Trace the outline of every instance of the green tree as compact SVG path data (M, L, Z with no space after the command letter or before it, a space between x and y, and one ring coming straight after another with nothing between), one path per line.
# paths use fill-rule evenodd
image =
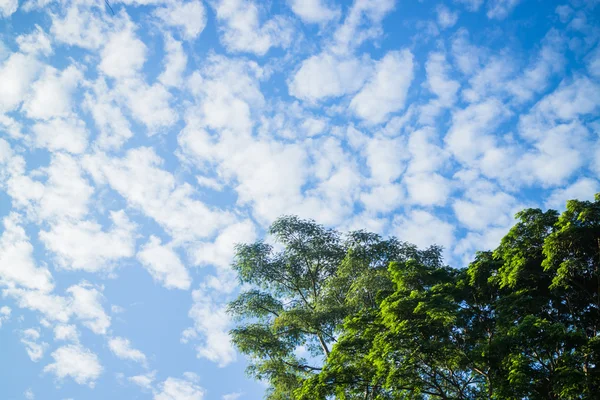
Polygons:
M361 231L343 235L312 222L290 217L279 218L270 231L283 247L279 252L262 242L238 246L235 267L248 288L229 308L242 322L232 333L234 344L251 359L249 372L256 377L268 379L271 385L268 399L340 400L445 399L596 399L600 390L600 194L593 202L570 200L561 216L554 210L525 209L516 215L517 221L494 251L478 252L468 268L451 268L443 264L440 247L418 250L415 246ZM296 355L301 345L310 351L309 361Z
M393 239L384 240L378 235L362 231L352 232L344 236L332 229L327 229L313 221L287 216L275 221L268 231L280 249L262 242L237 245L233 267L237 271L241 282L247 288L229 306L229 311L241 324L231 331L233 342L241 352L247 355L250 361L248 373L255 378L269 380L270 386L266 397L270 399L292 399L294 390L299 389L304 381L321 371L325 360L330 356L332 347L337 342L345 318L366 309L378 309L378 293L393 293L393 286L388 276L387 267L392 260L405 260L412 257L439 257L439 249L433 248L423 253L414 246ZM304 349L307 356L301 357L299 349Z

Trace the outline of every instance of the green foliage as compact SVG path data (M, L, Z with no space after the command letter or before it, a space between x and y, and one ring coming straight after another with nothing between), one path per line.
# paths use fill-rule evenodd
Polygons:
M419 399L597 399L600 392L600 194L594 202L571 200L561 215L552 210L527 209L517 214L517 222L494 251L479 252L468 268L456 269L443 265L439 246L420 251L415 246L362 231L342 235L310 221L285 216L274 223L269 233L283 247L278 251L263 242L238 246L234 267L248 289L230 304L230 311L241 323L231 332L234 343L250 360L249 374L269 381L268 399L317 400L321 399L366 400ZM300 347L306 349L305 358L298 356Z

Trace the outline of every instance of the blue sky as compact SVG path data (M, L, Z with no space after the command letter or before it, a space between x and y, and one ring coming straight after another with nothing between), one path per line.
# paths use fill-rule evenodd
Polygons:
M570 198L590 199L600 188L600 48L599 1L498 0L408 1L378 0L295 0L262 2L245 0L111 0L114 16L102 0L0 0L0 390L2 399L83 399L226 400L262 398L265 386L244 377L245 359L229 344L227 332L233 325L224 308L240 289L229 266L234 243L260 240L271 221L282 214L296 214L342 230L363 228L420 245L441 244L449 265L465 266L476 251L493 248L513 222L514 213L525 207L559 208Z

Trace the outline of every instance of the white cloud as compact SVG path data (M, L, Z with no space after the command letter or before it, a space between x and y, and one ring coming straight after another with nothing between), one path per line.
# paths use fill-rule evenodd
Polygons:
M222 396L222 400L236 400L243 396L244 393L242 392L235 392L227 394L226 394Z
M146 390L151 390L152 388L152 384L155 379L156 371L153 371L146 374L133 376L128 378L129 381L137 385Z
M405 192L401 184L388 183L371 187L369 192L364 192L360 194L360 199L369 213L389 212L401 206L405 196ZM358 229L363 229L362 227Z
M451 27L455 25L458 19L458 14L456 11L452 12L447 6L443 5L439 5L436 9L437 19L438 24L443 28L447 28Z
M229 129L239 133L250 134L253 124L253 116L263 110L264 99L259 86L260 81L265 79L266 73L257 63L238 59L232 59L221 56L212 55L208 58L207 62L202 70L193 74L190 79L190 90L197 99L197 104L189 109L187 113L188 123L197 121L201 121L201 128L207 127L217 130Z
M154 13L166 26L176 28L186 40L196 39L204 29L206 25L206 11L201 1L190 0L192 1L168 1L166 7L156 9Z
M426 206L436 205L441 206L447 203L451 190L451 182L439 174L435 173L417 173L405 177L402 182L406 185L408 195L411 203Z
M90 198L94 190L87 180L82 175L82 171L77 160L71 156L63 153L55 153L51 159L50 164L46 170L47 174L47 178L42 195L39 199L37 214L43 221L55 221L65 219L77 220L84 217L87 213Z
M469 38L469 34L467 30L461 27L453 37L451 46L452 54L454 61L462 73L466 75L471 75L478 70L481 65L483 59L487 54L486 48L479 48L471 44Z
M9 320L12 312L11 308L7 306L3 306L1 307L0 308L0 328L1 328L3 323Z
M76 317L81 320L83 325L87 327L95 333L102 335L106 334L111 322L111 318L106 314L102 305L103 296L101 291L103 288L99 288L86 282L69 287L66 291L71 297L71 301L70 306L71 310Z
M590 74L596 78L600 78L600 46L597 46L587 57L587 68Z
M589 131L577 121L569 124L563 124L547 129L540 138L534 142L534 149L528 151L521 155L518 166L524 176L527 170L531 175L530 179L545 186L562 185L585 164L590 157L591 145ZM527 175L522 177L527 180Z
M49 372L55 375L58 379L62 380L68 377L72 378L75 382L81 385L87 385L93 388L97 379L101 375L103 368L99 362L97 355L93 353L88 349L76 344L70 344L59 348L51 354L55 362L44 367L44 372Z
M244 220L228 226L222 231L218 235L215 240L195 246L192 255L195 264L202 264L213 265L222 268L228 268L233 258L234 246L239 243L246 243L253 242L256 238L256 233L254 225L250 220Z
M109 347L112 352L120 359L129 360L145 365L146 363L146 357L144 353L137 349L131 347L131 344L129 340L121 337L117 337L109 339Z
M358 47L367 40L379 37L383 32L380 25L383 18L395 7L395 0L355 0L350 8L342 25L338 28L334 34L334 42L332 48L337 54L351 53L353 49Z
M205 358L218 364L219 367L224 367L236 360L236 353L230 341L228 332L231 325L231 321L226 309L226 305L217 303L214 294L212 296L209 288L204 286L199 289L192 292L192 296L194 303L188 314L194 321L194 326L185 330L182 335L182 340L185 344L191 339L200 335L202 343L196 347L198 358Z
M506 227L512 223L514 214L520 209L521 204L518 204L514 197L506 193L499 191L486 182L471 182L464 197L453 202L452 207L459 222L471 230L479 231L483 231L494 226Z
M433 244L441 245L446 249L452 248L454 241L454 231L455 229L453 225L440 219L429 212L423 210L415 209L409 212L404 216L394 217L392 233L400 239L408 242L413 243L422 248L427 247Z
M292 11L306 23L313 23L322 24L338 18L341 15L339 7L328 4L323 0L289 0Z
M219 180L204 176L197 176L196 179L198 185L202 187L208 188L216 191L220 191L224 189L224 184L219 181Z
M183 83L183 75L185 71L187 63L187 56L184 51L181 42L174 40L171 36L167 35L165 38L165 49L166 55L164 63L164 69L158 79L163 84L168 87L180 87Z
M65 298L47 293L40 290L30 290L15 288L9 288L4 290L3 291L3 295L14 298L19 307L33 310L42 313L45 318L52 321L58 321L64 323L68 322L71 314L69 304Z
M23 105L23 110L28 118L47 120L56 117L66 117L71 113L72 107L72 99L73 93L83 78L82 72L76 67L72 65L60 72L52 67L46 67L41 77L31 87L32 92Z
M509 112L505 105L496 99L490 98L484 102L471 105L464 109L453 112L452 119L452 124L444 140L447 147L459 161L469 163L474 161L488 150L496 147L496 139L492 134L501 121L508 117Z
M38 343L40 336L39 330L31 328L23 331L22 332L21 342L25 345L26 351L30 359L34 362L38 362L43 358L45 350L48 346L46 342Z
M160 384L160 388L154 395L154 400L203 400L205 393L204 389L200 387L194 382L187 379L180 379L169 377Z
M79 342L79 333L75 325L63 324L59 324L54 327L54 336L55 340L70 341L75 343Z
M24 395L27 400L31 400L35 399L35 395L31 388L28 388L24 393Z
M113 78L129 78L137 75L144 64L146 59L147 48L143 42L136 37L132 27L128 23L125 28L119 31L110 34L104 47L101 52L101 61L98 67L100 71Z
M291 41L293 33L290 22L281 16L276 16L261 24L259 6L251 0L216 0L211 3L215 10L217 19L220 23L219 30L221 34L221 41L228 50L234 52L248 52L263 55L273 47L287 47Z
M83 153L86 150L88 134L85 124L82 120L74 118L53 118L48 121L36 123L32 128L35 144L39 147L46 148L50 151L54 152L62 150L75 154Z
M484 0L454 0L455 3L460 3L464 5L468 10L473 12L478 10L481 6L483 4Z
M29 241L24 229L21 225L21 218L17 213L12 213L3 219L4 229L0 238L0 284L9 288L20 287L37 290L45 292L50 292L54 287L50 271L44 267L37 267L33 257L33 247Z
M191 185L184 183L177 183L175 177L169 172L160 168L162 161L151 148L138 148L128 151L124 158L109 158L104 155L98 154L84 158L84 165L98 183L107 183L115 190L125 198L130 206L141 210L156 221L179 243L209 237L215 233L220 227L226 226L235 220L233 215L227 211L213 210L200 201L195 199L195 193Z
M3 82L0 86L0 112L6 112L11 111L18 107L24 99L31 87L31 83L36 77L40 68L40 64L38 60L31 56L20 53L13 53L0 67L0 82Z
M512 11L520 2L522 0L488 0L488 9L487 14L488 18L501 20L507 17Z
M50 31L53 35L56 41L72 46L77 46L86 49L94 50L99 48L106 43L106 38L110 31L108 19L104 18L103 14L93 12L90 8L77 4L73 4L61 15L50 13L52 23ZM49 6L46 4L39 4L40 8ZM47 0L39 0L40 3L47 3Z
M9 17L14 13L15 13L18 8L18 0L0 0L0 14L3 18L7 18Z
M288 84L289 91L291 95L301 99L313 102L332 97L337 97L347 94L353 93L360 89L372 70L372 62L369 58L341 57L328 53L322 53L311 57L303 61L300 67Z
M523 71L522 75L508 84L508 90L516 96L519 101L525 101L530 100L536 94L541 92L546 89L552 76L562 71L565 63L565 58L563 53L565 48L565 40L563 36L555 30L550 30L543 39L543 44L533 63Z
M545 202L546 207L561 210L565 207L567 200L576 199L582 201L586 200L593 201L596 193L600 192L600 185L598 181L590 178L583 177L564 188L559 188L553 191Z
M407 49L400 52L396 51L387 53L384 58L377 62L373 76L369 81L351 101L350 107L354 114L372 124L384 122L387 118L389 114L402 110L404 107L409 87L413 79L413 56Z
M191 279L186 268L180 260L176 252L168 245L162 245L160 239L155 236L151 236L149 240L141 249L137 255L138 259L152 276L154 280L159 282L166 288L188 290L191 284Z
M428 59L425 66L427 77L426 85L431 92L438 97L431 100L425 105L421 107L420 112L419 122L426 124L433 124L435 118L440 114L443 109L451 107L456 101L456 96L460 86L459 82L448 77L451 70L444 54L439 52L429 53Z
M36 30L29 34L20 35L15 39L19 47L20 51L26 54L39 54L47 56L51 54L53 50L51 44L51 39L44 31L39 25L35 25Z
M411 132L407 146L411 157L407 169L407 173L411 174L427 172L434 172L442 170L446 163L449 156L447 150L438 145L439 139L438 135L435 129L431 127L427 127Z
M98 272L104 270L110 271L114 267L117 260L134 256L136 225L131 222L122 210L109 212L113 224L109 230L104 230L102 226L96 222L88 220L74 221L63 220L51 225L50 230L41 230L39 236L48 249L54 253L59 266L67 270L82 270L90 272Z
M110 90L104 78L98 78L98 80L90 85L91 90L85 93L83 107L91 113L99 133L94 142L100 149L119 149L127 140L133 136L130 123L124 115L121 108L115 99L116 93L112 90Z
M405 158L403 155L403 151L405 144L402 138L390 138L375 136L375 137L367 139L363 146L363 153L366 157L366 163L369 168L371 178L378 183L385 183L392 182L399 178L406 168Z
M136 79L130 79L117 85L116 90L130 111L132 116L138 121L146 125L149 130L148 134L154 134L159 130L173 125L178 120L178 115L176 111L170 107L172 97L168 90L161 83L156 83L149 85L144 81Z
M528 138L540 137L547 128L549 123L556 121L569 121L581 115L590 114L597 110L600 105L600 85L584 76L580 76L575 78L572 82L563 81L558 88L538 101L529 114L521 115L519 123L520 133Z
M556 7L555 11L559 16L561 22L564 23L568 22L573 13L573 10L569 5L565 4L564 5L560 5Z

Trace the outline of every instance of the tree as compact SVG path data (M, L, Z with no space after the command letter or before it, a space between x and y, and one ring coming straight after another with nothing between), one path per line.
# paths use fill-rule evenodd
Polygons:
M439 249L433 247L429 252L420 252L415 246L400 242L395 239L383 240L378 235L361 231L352 232L342 237L340 233L310 221L291 216L285 216L275 221L268 232L282 249L278 250L263 242L237 245L233 266L238 273L241 283L249 287L229 305L229 311L241 324L231 331L233 343L250 358L249 374L259 379L267 379L270 384L267 399L292 399L294 390L299 389L304 381L322 370L323 362L329 357L341 331L344 319L364 309L378 309L377 292L394 291L386 269L392 260L404 260L416 256L428 257L439 256Z
M232 332L234 343L251 358L250 374L270 380L271 388L267 398L309 400L329 399L364 400L421 399L596 399L600 390L600 193L594 202L571 200L561 215L552 210L526 209L516 215L517 221L494 251L480 251L467 268L451 268L443 264L440 247L418 250L415 246L362 231L343 235L311 222L288 217L277 220L270 232L284 246L278 253L264 243L238 246L235 267L248 288L229 308L243 323ZM306 346L310 353L309 361L296 355L299 346Z

